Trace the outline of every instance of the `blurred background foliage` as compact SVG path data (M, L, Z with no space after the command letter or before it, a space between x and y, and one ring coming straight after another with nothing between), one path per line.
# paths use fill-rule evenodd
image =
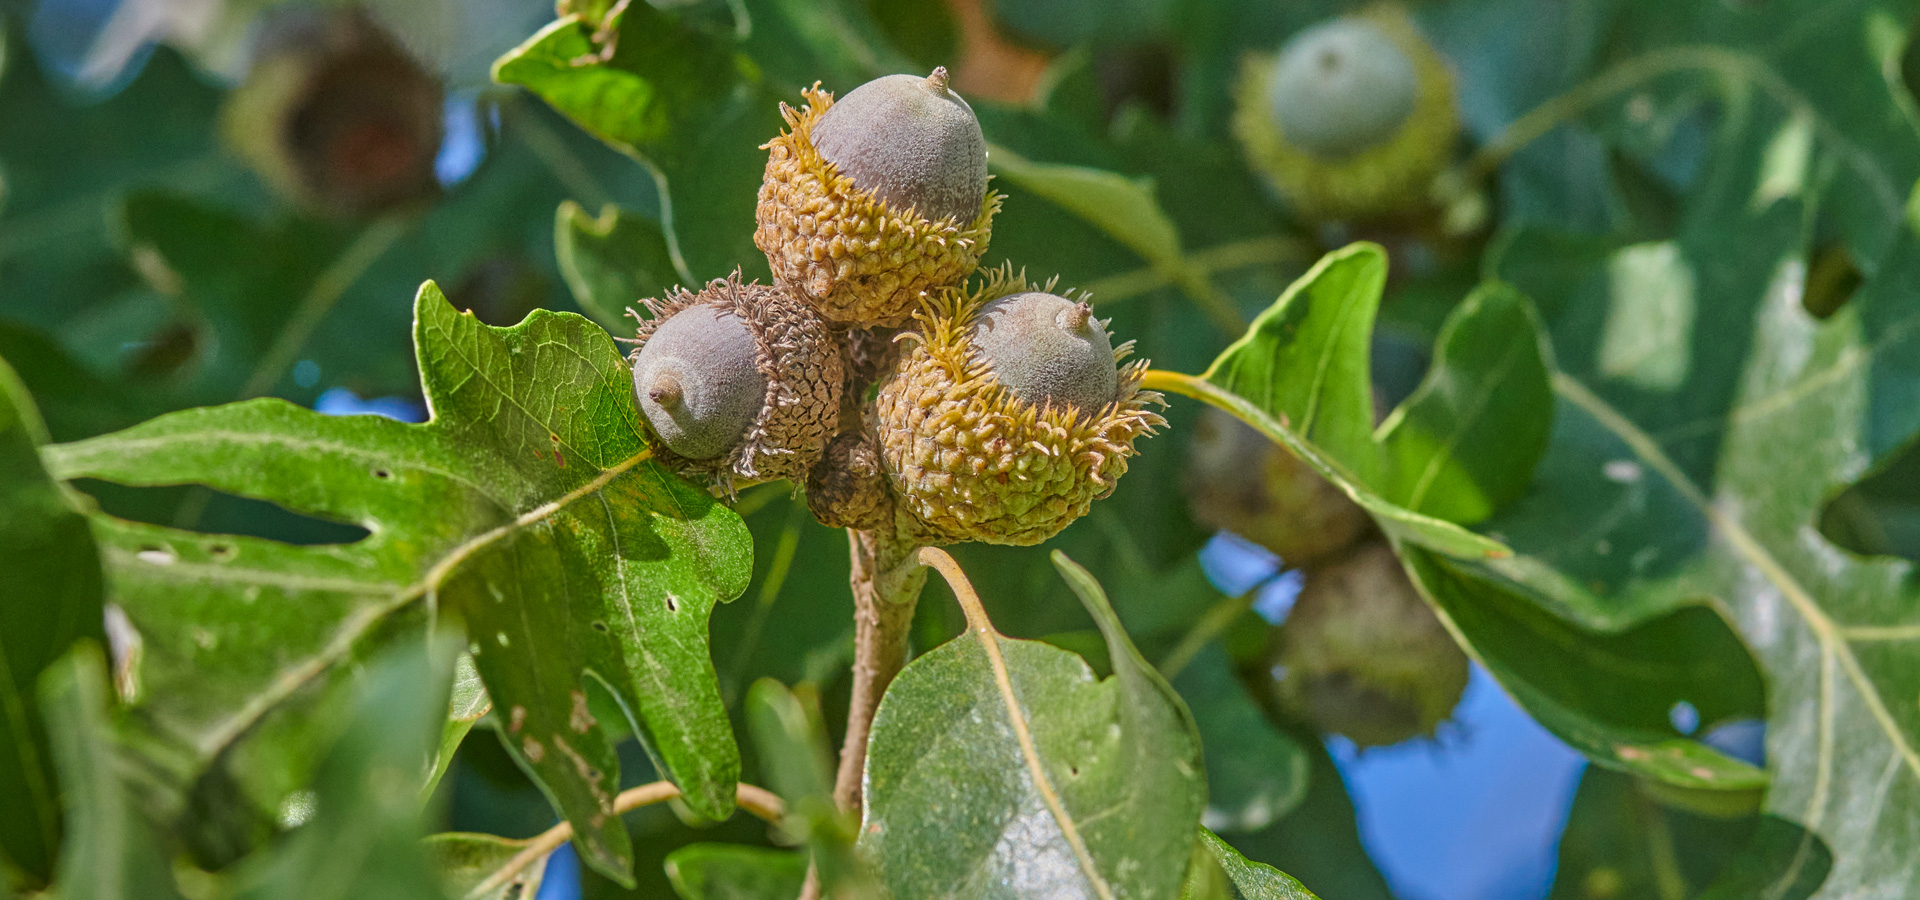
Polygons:
M271 395L323 411L424 420L407 298L428 278L486 324L512 325L536 308L580 311L622 337L622 310L641 297L726 274L768 275L751 241L753 202L779 107L813 82L840 93L880 74L948 65L991 142L996 189L1008 195L987 257L1086 291L1160 369L1198 373L1320 256L1360 238L1381 243L1392 261L1370 348L1376 407L1391 410L1422 382L1447 319L1482 281L1510 283L1538 310L1558 391L1532 411L1554 431L1532 487L1478 526L1520 554L1496 572L1590 634L1621 634L1677 609L1712 610L1707 631L1735 623L1771 679L1763 709L1755 660L1737 641L1650 637L1652 655L1717 646L1733 699L1671 706L1668 730L1749 762L1820 769L1768 801L1700 795L1584 758L1521 711L1477 659L1462 702L1435 736L1375 749L1321 733L1277 699L1271 646L1301 584L1286 560L1195 520L1187 474L1198 409L1177 402L1115 495L1044 548L957 548L1001 632L1064 646L1109 671L1095 625L1045 555L1058 548L1101 577L1135 641L1193 707L1207 751L1208 825L1246 854L1337 900L1808 896L1841 859L1822 897L1905 883L1920 788L1913 757L1915 664L1883 659L1892 712L1839 714L1840 749L1884 781L1829 773L1834 716L1788 709L1832 685L1837 637L1820 631L1813 661L1782 661L1740 591L1767 593L1714 557L1712 523L1679 485L1779 513L1779 539L1824 553L1918 558L1909 339L1916 304L1913 193L1920 157L1912 4L1893 0L1423 0L1405 8L1451 68L1463 136L1439 191L1365 222L1303 218L1249 164L1230 129L1241 66L1313 24L1366 6L1342 0L635 0L610 31L605 0L560 0L580 55L612 46L607 83L581 85L566 59L514 53L557 12L539 0L374 0L355 13L253 0L8 0L0 24L0 348L58 443L105 434L171 410ZM737 503L755 542L753 582L710 623L720 694L744 737L750 686L763 677L802 688L831 730L844 720L852 637L845 537L815 523L787 484L750 488ZM1815 331L1840 316L1861 342L1806 351L1857 355L1872 375L1845 401L1869 407L1839 479L1789 464L1821 420L1794 407L1791 433L1735 437L1765 401L1754 380L1805 374L1771 327ZM640 884L630 892L556 854L542 896L731 896L703 886L712 844L789 846L756 819L707 824L683 807L661 803L627 813ZM105 512L137 521L316 545L353 540L361 530L196 486L132 488L81 480ZM495 739L490 714L453 757L430 828L527 838L554 824L548 800ZM346 724L315 785L363 798L376 827L411 834L337 759L386 753L368 738L419 698L425 662L398 660L365 680L393 697L328 711ZM390 120L335 143L326 107L282 128L269 63L312 67L315 47L357 52L337 80ZM52 729L65 766L80 766L106 694L98 662L61 669ZM1847 598L1846 579L1882 579L1877 621L1914 628L1908 569L1881 560L1870 575L1831 574L1814 589ZM922 651L961 633L959 610L931 584L914 627ZM630 734L620 744L623 787L660 777ZM622 72L640 78L637 108L606 102ZM315 821L295 831L318 847L352 827ZM409 862L373 860L367 875L401 885ZM792 878L792 857L769 854L746 869ZM746 782L764 783L756 742L742 740ZM294 851L256 883L302 877ZM1793 720L1790 741L1760 726L1762 712ZM1772 476L1799 486L1784 500L1758 486ZM291 806L258 834L302 823ZM1621 357L1619 328L1643 357Z

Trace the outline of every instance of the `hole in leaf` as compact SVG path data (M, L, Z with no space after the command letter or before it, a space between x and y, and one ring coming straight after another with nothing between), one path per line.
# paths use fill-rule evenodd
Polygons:
M1889 555L1920 561L1920 448L1909 446L1882 463L1878 468L1842 491L1826 504L1819 515L1819 531L1837 546L1862 555Z
M604 621L593 621L590 626L596 631L604 634L610 631L609 627Z
M1669 719L1674 728L1682 734L1691 736L1699 727L1699 714L1696 708L1690 703L1686 701L1681 701L1674 704L1669 711Z
M1825 319L1841 309L1855 294L1864 280L1845 246L1835 243L1817 250L1809 268L1802 300L1806 312L1817 319Z
M134 487L91 479L78 479L73 486L93 497L103 512L125 520L214 534L256 537L302 546L352 543L369 536L367 528L294 512L275 504L194 485ZM207 545L207 551L219 557L232 553L235 548L231 543L217 542Z
M222 559L229 558L236 552L236 547L231 543L220 541L215 541L206 545L206 551L213 557Z
M374 469L371 473L374 478L382 480L387 480L391 478L392 474L389 470L383 469Z
M671 612L678 612L677 600L670 593L666 597L666 603L667 609Z

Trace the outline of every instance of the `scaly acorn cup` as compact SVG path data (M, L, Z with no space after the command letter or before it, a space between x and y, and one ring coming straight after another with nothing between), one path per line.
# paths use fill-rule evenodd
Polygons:
M224 140L275 191L313 212L337 216L368 216L435 197L438 189L434 166L444 133L443 90L440 82L362 11L289 10L271 16L245 80L225 101L220 119Z
M1372 520L1347 495L1279 445L1224 411L1208 407L1195 425L1184 486L1189 508L1195 521L1210 528L1228 530L1275 553L1287 567L1305 569L1352 546L1368 531Z
M1427 200L1430 184L1451 158L1459 128L1449 68L1400 6L1388 4L1316 25L1294 36L1276 56L1254 57L1246 63L1235 93L1234 131L1250 161L1302 215L1312 219L1337 220L1375 217Z
M1146 361L1118 364L1131 350L1131 341L1114 349L1102 323L1085 303L1033 290L1023 277L1004 269L991 273L976 290L949 289L929 300L908 332L900 359L878 389L873 415L883 466L899 507L911 520L916 536L933 544L972 541L1026 546L1044 541L1087 512L1091 502L1110 494L1125 471L1135 440L1166 424L1149 406L1166 404L1160 394L1140 389Z
M720 490L731 492L736 478L751 481L785 478L800 483L819 458L837 425L845 379L842 353L836 333L810 305L779 288L740 281L739 273L712 281L698 293L676 288L664 298L645 301L652 318L640 318L636 349L632 354L635 396L641 410L664 447L662 458L684 473L711 476Z
M1341 559L1307 570L1304 587L1280 632L1273 670L1279 674L1274 688L1279 706L1322 731L1345 735L1361 747L1382 746L1433 733L1457 705L1469 680L1469 660L1409 581L1392 549L1383 541L1373 541Z
M798 291L838 325L897 327L906 323L924 295L963 282L985 252L1000 196L988 191L985 140L968 104L948 88L944 68L927 77L892 75L866 83L837 103L817 86L803 92L808 102L802 111L781 104L788 130L764 146L771 151L758 201L755 243L767 256L777 281Z

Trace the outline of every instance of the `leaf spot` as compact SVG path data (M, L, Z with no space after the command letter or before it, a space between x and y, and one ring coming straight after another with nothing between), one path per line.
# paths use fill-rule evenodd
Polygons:
M206 549L210 556L218 560L224 561L232 558L236 552L236 547L230 543L222 542L214 542L207 545Z
M392 474L388 469L376 468L371 473L374 478L381 480L386 480L391 479Z
M1603 465L1602 472L1605 478L1616 483L1625 484L1635 483L1641 480L1644 474L1643 469L1638 463L1632 460L1622 459L1609 461Z
M516 705L510 710L509 729L509 734L517 734L522 728L526 719L527 711L524 706Z
M610 631L609 626L603 621L596 620L591 623L591 627L596 631L604 634Z
M510 641L508 635L504 632L500 632L496 634L496 638L499 645L504 648L510 646Z
M588 708L587 697L582 690L576 689L571 692L572 702L572 709L569 722L570 726L578 733L584 734L594 725L595 721Z
M538 741L531 737L526 737L523 741L522 749L525 756L530 762L537 764L544 759L545 747Z
M666 596L666 605L669 612L677 612L678 610L677 600L670 592Z
M136 554L136 558L143 562L154 565L170 565L177 561L177 554L169 547L158 545L144 545Z

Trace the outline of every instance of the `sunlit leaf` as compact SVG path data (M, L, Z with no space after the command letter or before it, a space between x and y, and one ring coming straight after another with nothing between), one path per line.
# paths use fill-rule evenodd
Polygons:
M1056 552L1055 562L1106 636L1115 675L1098 681L1078 657L1049 645L1007 639L993 633L967 633L911 662L885 694L869 747L861 846L895 896L951 894L988 897L1061 896L1174 897L1179 890L1206 792L1197 732L1178 695L1137 654L1092 576Z
M492 328L453 311L431 283L418 295L415 336L432 422L417 426L374 417L327 417L271 400L176 413L114 435L48 449L47 457L63 477L89 477L135 485L196 483L367 528L372 536L350 544L295 547L255 538L207 535L99 518L95 528L110 549L111 593L145 638L148 702L141 712L156 738L182 745L190 775L227 752L248 757L253 788L275 804L274 786L294 782L309 753L299 710L347 664L383 642L400 625L438 609L458 614L473 637L469 649L502 720L502 740L574 823L586 861L623 878L630 852L620 820L609 814L619 769L612 748L588 709L587 691L609 691L638 726L659 766L684 789L689 806L716 819L731 811L739 761L706 648L707 615L744 588L751 551L739 519L709 496L651 461L624 362L607 334L576 315L539 312L514 329Z

